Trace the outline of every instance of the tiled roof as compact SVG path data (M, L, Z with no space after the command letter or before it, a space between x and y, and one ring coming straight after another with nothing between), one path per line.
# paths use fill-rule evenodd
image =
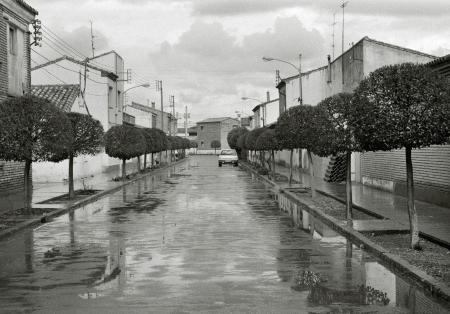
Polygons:
M19 5L35 15L38 15L38 11L36 10L25 2L24 0L14 0L14 2L15 2Z
M32 95L46 99L52 103L59 108L66 112L70 112L73 104L80 93L80 89L79 85L32 85Z
M447 55L439 58L432 61L427 64L429 66L436 71L443 75L447 77L450 77L450 54Z
M210 118L197 122L198 123L210 123L221 122L225 120L231 119L236 120L236 119L228 117L221 117L219 118Z

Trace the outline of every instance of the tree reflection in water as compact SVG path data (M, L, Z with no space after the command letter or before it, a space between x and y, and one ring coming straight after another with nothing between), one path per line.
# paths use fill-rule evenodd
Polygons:
M381 291L370 286L360 285L348 290L339 290L327 287L322 284L327 281L322 278L320 274L309 270L304 270L296 276L295 281L294 279L295 285L291 288L297 291L304 291L309 290L308 301L315 305L329 305L335 303L343 303L363 305L381 305L385 306L389 304L390 300L385 292Z

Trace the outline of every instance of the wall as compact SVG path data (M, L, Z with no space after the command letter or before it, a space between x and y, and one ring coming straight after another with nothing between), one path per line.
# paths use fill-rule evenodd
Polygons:
M29 37L26 32L34 16L34 15L24 9L11 1L0 0L0 101L4 101L10 96L19 96L28 91L29 89L30 70L29 66L30 62L30 42ZM23 178L24 164L17 162L8 162L0 160L0 193L7 193L22 190L24 185ZM8 43L8 29L9 23L20 30L17 39L17 53L14 57L9 54Z
M198 150L211 149L211 142L214 140L221 140L221 130L220 122L212 122L208 123L197 123L197 134ZM203 141L203 146L202 144Z

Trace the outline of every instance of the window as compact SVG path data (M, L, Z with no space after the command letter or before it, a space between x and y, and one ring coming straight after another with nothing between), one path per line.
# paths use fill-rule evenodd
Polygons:
M112 101L113 101L113 97L111 96L113 96L112 91L113 93L113 88L110 86L108 86L108 106L109 108L113 108Z
M119 90L117 93L117 97L116 108L118 111L121 111L121 93Z
M201 126L200 129L202 131L204 127L205 126Z
M201 147L204 147L204 143L205 142L201 141Z
M8 46L9 52L10 54L15 55L17 52L17 34L16 29L10 26L9 27L9 35L8 42L9 48Z

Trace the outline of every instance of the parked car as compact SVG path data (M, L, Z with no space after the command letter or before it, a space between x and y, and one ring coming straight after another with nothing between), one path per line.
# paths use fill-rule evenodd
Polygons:
M222 167L223 164L228 164L226 163L233 164L234 166L238 166L238 157L236 152L234 151L236 150L228 149L224 149L226 150L221 150L221 151L218 158L218 166L221 167Z

